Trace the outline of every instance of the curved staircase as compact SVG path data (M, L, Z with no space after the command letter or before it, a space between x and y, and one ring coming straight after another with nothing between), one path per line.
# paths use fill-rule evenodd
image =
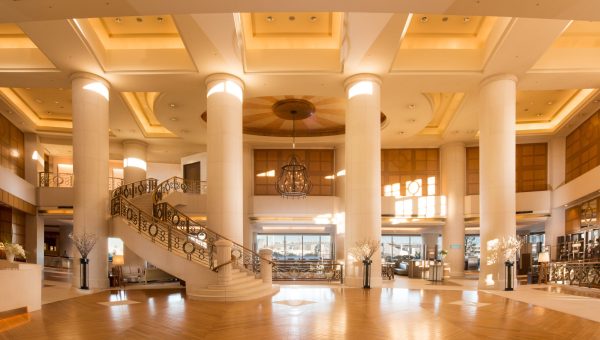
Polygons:
M272 263L270 256L262 256L242 246L211 230L205 225L192 219L170 204L161 200L174 191L186 194L200 194L203 190L195 190L194 184L175 177L158 184L156 179L149 179L124 185L113 191L111 200L112 234L122 239L128 248L162 270L185 281L187 296L196 299L222 301L237 301L254 299L272 295L280 289L271 283Z

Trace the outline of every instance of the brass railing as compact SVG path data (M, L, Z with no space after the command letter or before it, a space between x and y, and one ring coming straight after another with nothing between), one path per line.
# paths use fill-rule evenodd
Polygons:
M157 186L157 179L149 178L144 180L123 185L113 190L112 195L113 198L118 197L123 197L129 199L140 196L145 194L149 194L153 193Z
M600 288L600 262L554 262L549 264L550 269L549 280L551 282L562 284L576 285L580 286Z
M256 274L260 273L260 262L261 258L259 254L209 229L203 222L199 222L194 220L173 206L166 202L161 202L169 194L176 191L183 192L193 192L194 188L201 189L195 193L202 193L202 187L192 187L187 185L183 179L177 177L173 177L157 185L153 195L154 203L153 213L155 218L167 223L179 230L185 232L193 238L201 238L201 242L206 242L211 246L218 240L224 239L232 242L231 253L234 268L243 268ZM276 262L270 261L273 265L273 271L277 270Z
M273 267L273 281L292 281L296 280L303 281L338 281L343 284L343 265L331 260L325 261L275 261L275 265Z
M114 190L123 185L124 183L124 179L120 178L113 177L109 177L108 179L109 181L108 186L110 191Z
M161 202L162 198L172 192L177 192L196 194L207 194L207 182L203 181L189 180L178 177L172 177L160 183L153 194L153 198L155 203Z
M122 195L117 195L112 198L111 203L111 216L122 216L128 223L132 227L136 229L140 235L161 246L171 252L212 269L215 265L215 261L216 250L212 242L203 242L200 235L193 237L189 234L142 211L133 204Z
M38 177L38 183L39 187L73 187L74 178L72 173L61 173L43 172L39 172Z

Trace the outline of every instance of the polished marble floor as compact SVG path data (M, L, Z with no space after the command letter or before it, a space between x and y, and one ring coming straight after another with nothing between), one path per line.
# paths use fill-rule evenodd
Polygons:
M455 290L384 288L367 290L352 288L285 285L276 296L256 301L232 303L203 302L186 299L184 291L180 289L106 291L46 304L40 312L31 313L28 318L0 332L0 339L253 339L462 339L544 339L565 338L600 339L600 323L480 291L470 290Z

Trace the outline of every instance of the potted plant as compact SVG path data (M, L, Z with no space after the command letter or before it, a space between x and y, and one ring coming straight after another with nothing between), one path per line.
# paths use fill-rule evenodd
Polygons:
M93 248L97 240L97 235L85 232L78 234L71 233L69 236L73 241L77 249L81 256L80 261L80 273L81 289L89 289L87 282L87 265L89 264L89 260L87 257Z
M375 252L379 249L379 241L375 240L363 240L355 243L355 246L349 249L350 254L357 260L362 261L364 266L363 277L363 288L370 288L370 266L372 262L371 258Z
M18 257L26 258L26 254L25 251L21 245L16 243L6 242L0 242L0 247L4 252L8 261L10 262L14 262L15 255L16 256L20 256Z

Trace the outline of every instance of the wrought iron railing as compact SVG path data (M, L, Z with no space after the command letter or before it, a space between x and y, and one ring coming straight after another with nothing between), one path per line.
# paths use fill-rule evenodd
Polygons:
M113 190L112 195L113 198L118 197L123 197L129 199L140 196L145 194L149 194L153 193L157 186L157 179L149 178L144 180L123 185Z
M61 173L43 172L39 172L38 177L38 183L39 187L73 187L74 177L72 173Z
M154 207L153 212L154 216L164 222L169 223L174 227L189 234L193 238L203 237L202 241L212 244L219 240L227 240L232 242L231 253L233 267L247 270L256 274L260 273L260 264L261 256L255 252L209 229L204 222L195 221L184 213L166 202L161 202L169 194L173 192L178 192L205 193L206 187L204 182L191 181L189 182L177 177L172 177L157 185L153 195L154 203ZM275 262L269 261L273 266L273 272L277 267Z
M122 195L117 195L112 198L111 203L111 216L122 216L127 221L129 225L137 230L140 235L178 255L186 258L191 261L196 262L212 269L215 265L216 253L214 242L209 242L201 241L201 235L194 237L187 233L146 213L138 208Z
M113 177L109 177L109 184L108 182L109 190L111 191L116 189L124 184L124 179L120 178Z
M549 264L550 267L549 280L551 282L562 284L576 285L580 286L600 288L600 262L554 262Z
M156 203L160 202L165 196L172 192L178 192L196 194L207 194L207 182L203 181L189 180L178 177L172 177L160 183L157 187L153 195L154 201Z
M273 267L273 281L292 281L296 280L303 281L338 281L343 284L343 265L333 261L296 261L292 262L288 261L275 261L275 265Z

